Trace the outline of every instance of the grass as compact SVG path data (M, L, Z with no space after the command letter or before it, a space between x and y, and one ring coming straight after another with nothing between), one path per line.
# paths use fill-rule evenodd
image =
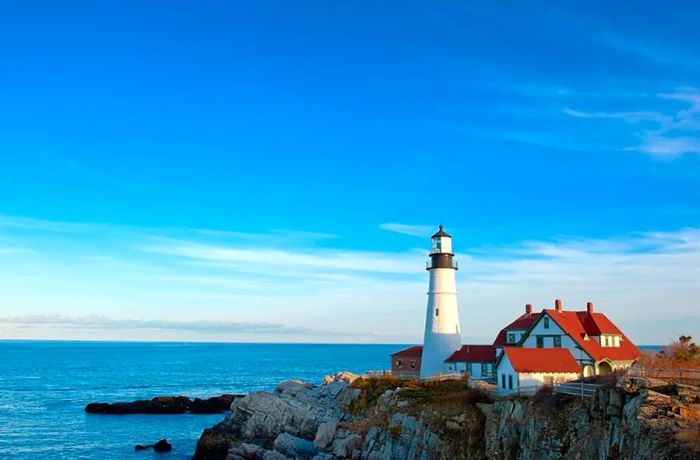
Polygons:
M678 432L675 436L677 440L694 450L696 452L700 452L700 429L686 429Z

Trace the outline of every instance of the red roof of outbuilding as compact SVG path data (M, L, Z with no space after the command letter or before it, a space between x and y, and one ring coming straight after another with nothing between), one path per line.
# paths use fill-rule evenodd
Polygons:
M606 358L611 360L630 361L634 360L641 356L641 352L634 343L625 336L617 326L602 313L583 311L558 311L554 309L543 310L595 360L598 361ZM621 336L620 347L602 347L593 337L602 334L612 334Z
M494 341L492 346L503 346L507 344L507 340L506 333L507 330L526 330L532 325L539 315L539 312L533 312L531 313L525 313L520 316L500 331Z
M422 345L414 345L391 354L390 356L395 357L421 357L422 353L423 347Z
M581 371L581 367L567 348L536 348L514 347L504 347L504 354L508 359L516 372L540 372L577 373Z
M490 345L462 345L462 347L447 358L444 362L491 362L495 361L495 348Z

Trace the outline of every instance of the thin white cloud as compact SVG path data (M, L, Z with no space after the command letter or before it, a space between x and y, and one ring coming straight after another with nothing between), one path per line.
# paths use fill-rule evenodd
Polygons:
M568 107L563 107L562 112L568 115L578 118L603 118L623 120L629 123L637 123L646 121L650 121L660 123L666 123L671 121L674 117L656 112L647 111L629 112L587 112L573 109Z
M435 230L435 226L421 225L416 225L396 223L384 223L379 225L381 229L405 235L420 237L427 237L431 235Z
M204 261L231 263L240 266L245 264L252 268L279 266L283 267L349 271L395 273L411 273L413 263L416 259L416 255L400 253L390 254L366 251L332 250L309 250L289 251L264 247L249 248L204 244L180 240L165 240L160 244L141 246L143 251L187 258Z
M660 157L668 157L672 158L683 154L690 153L700 154L700 138L696 137L671 137L660 135L656 135L648 134L644 142L637 147L638 149Z
M306 328L286 326L282 324L270 323L237 322L225 321L181 321L157 320L119 319L93 315L80 317L59 315L26 315L14 317L0 317L0 323L32 327L41 325L66 329L76 328L97 329L141 329L195 331L201 333L269 334L327 334L331 332ZM344 335L348 334L338 331L332 331L333 334Z
M97 226L97 224L87 223L68 222L40 219L29 217L0 215L0 228L7 227L28 230L33 230L54 232L67 233L83 233L93 231Z
M685 103L685 107L676 109L669 113L658 111L608 112L588 112L566 107L562 108L563 113L576 118L621 120L630 124L641 125L632 134L642 140L636 145L627 147L626 150L640 151L662 158L672 158L685 154L700 154L700 89L684 87L673 93L661 93L657 95L657 99L673 100Z

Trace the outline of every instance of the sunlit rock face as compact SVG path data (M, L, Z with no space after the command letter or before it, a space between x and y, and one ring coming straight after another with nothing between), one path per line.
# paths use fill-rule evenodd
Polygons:
M369 460L470 459L646 459L671 458L684 460L698 458L692 443L684 442L683 434L693 434L698 426L698 411L700 400L697 389L659 384L652 388L641 388L622 377L615 386L601 388L593 398L582 398L543 392L530 399L502 399L495 401L481 391L469 387L465 381L427 382L391 379L359 380L352 374L345 373L327 377L322 385L316 386L296 380L281 383L273 392L253 392L233 402L230 412L221 423L203 432L194 459L235 460L268 459L365 459Z

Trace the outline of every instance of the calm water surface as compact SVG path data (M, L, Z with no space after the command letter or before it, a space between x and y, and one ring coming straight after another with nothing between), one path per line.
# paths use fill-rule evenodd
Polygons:
M234 344L82 342L34 341L0 341L0 459L152 459L183 459L191 457L201 431L222 419L223 415L101 415L84 413L84 405L93 401L120 401L148 398L158 395L184 395L202 397L261 389L271 389L282 380L298 378L317 383L327 374L342 370L358 372L389 367L388 353L401 349L401 345ZM151 443L165 436L173 445L173 452L166 454L132 450L136 443Z

